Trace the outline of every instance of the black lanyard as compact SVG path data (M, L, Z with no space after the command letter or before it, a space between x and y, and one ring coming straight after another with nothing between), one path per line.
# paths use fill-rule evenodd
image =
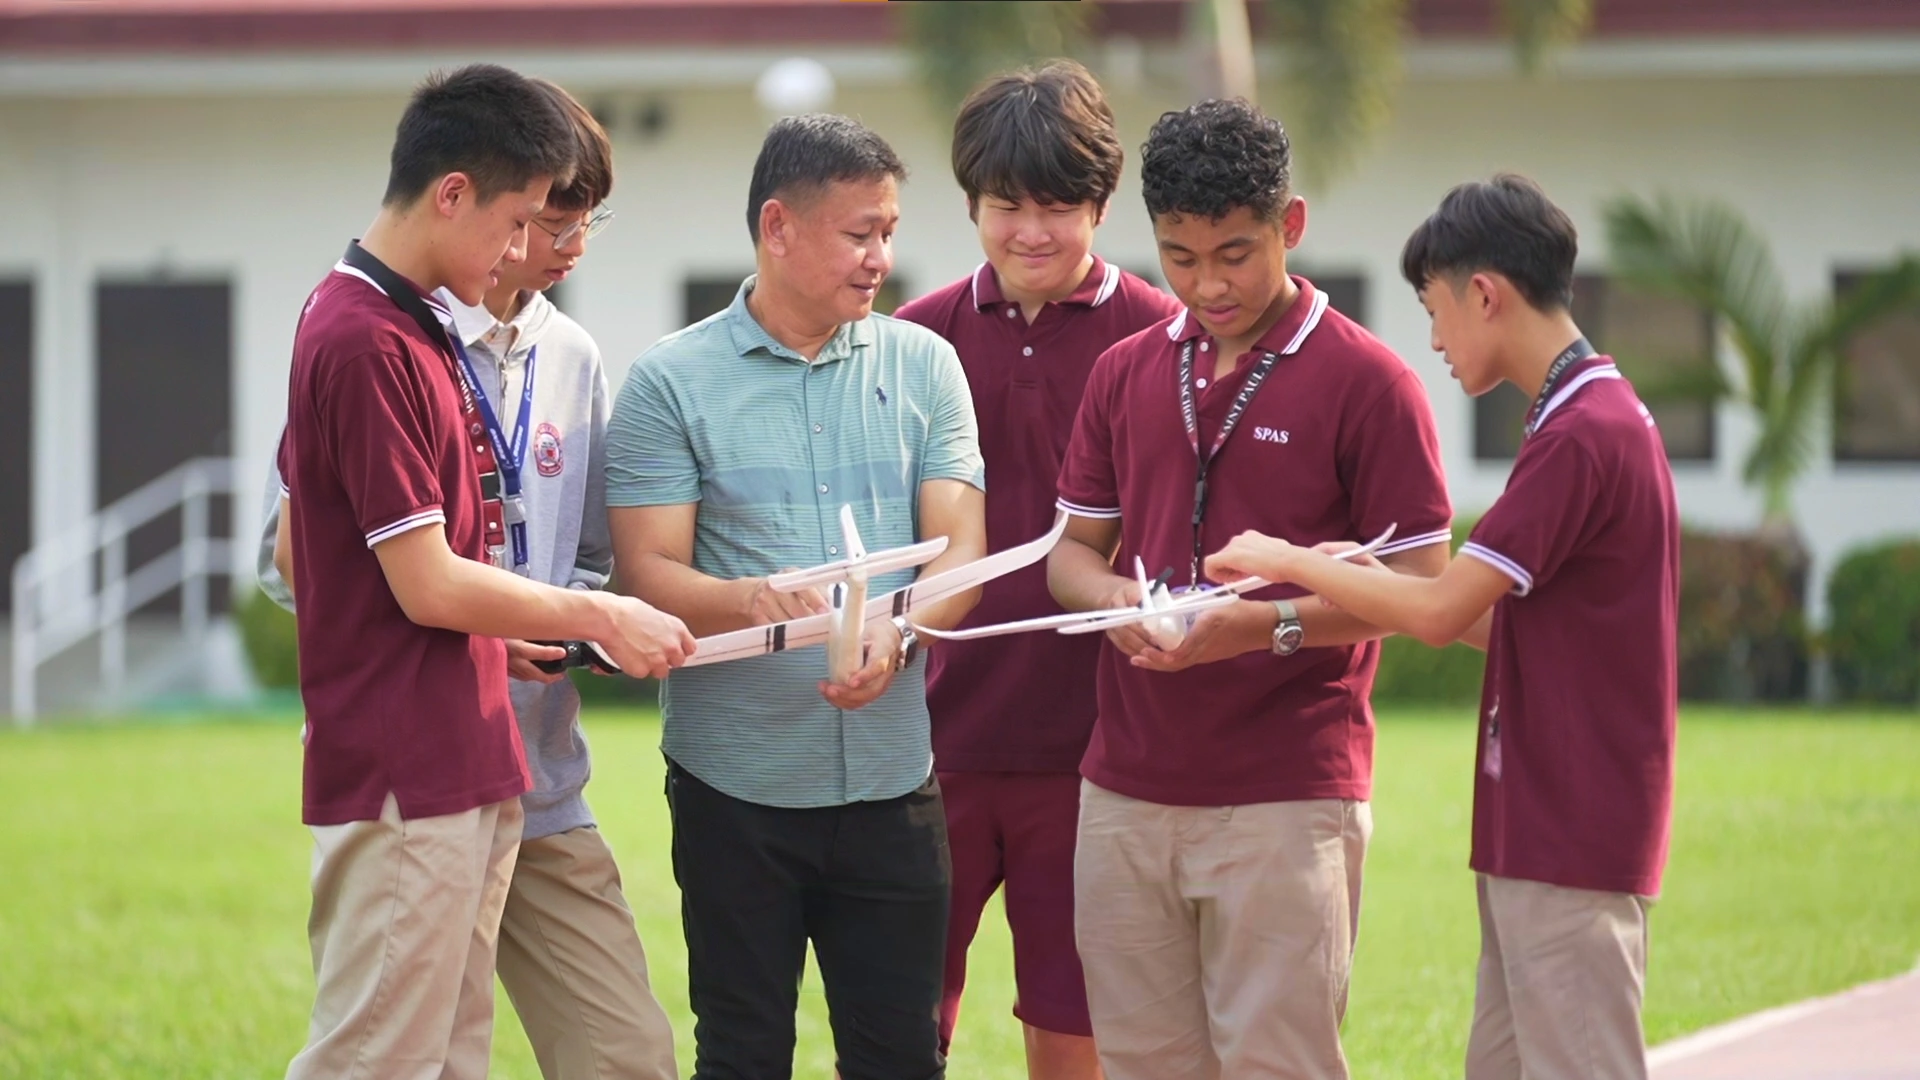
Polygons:
M1550 365L1539 393L1528 411L1524 426L1524 435L1530 437L1537 429L1542 419L1542 415L1560 381L1571 367L1580 361L1597 355L1596 350L1584 337L1579 337L1559 354Z
M456 351L446 329L412 285L355 241L350 243L342 262L367 276L404 312L409 315L440 348L451 369Z
M1179 373L1182 416L1197 465L1192 519L1193 541L1190 568L1190 585L1197 588L1203 549L1202 528L1209 501L1208 477L1209 471L1253 398L1279 358L1275 352L1265 352L1250 372L1223 420L1210 450L1202 455L1198 427L1196 397L1193 384L1194 346L1190 339L1182 348Z

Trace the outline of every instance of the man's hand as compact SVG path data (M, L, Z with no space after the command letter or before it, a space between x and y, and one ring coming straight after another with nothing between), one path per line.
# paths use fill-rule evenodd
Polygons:
M1289 581L1288 574L1300 549L1284 540L1266 536L1252 530L1238 535L1223 548L1206 559L1205 570L1208 578L1223 584L1232 584L1247 578L1258 577L1277 584Z
M822 680L818 685L823 698L838 708L851 711L862 708L883 695L891 684L894 661L899 651L902 639L899 631L890 620L868 623L864 636L867 663L843 685Z
M506 639L505 643L509 663L508 670L510 677L516 680L549 684L560 681L566 677L564 673L549 674L534 666L534 661L552 661L564 659L567 651L561 647L540 644L514 639Z
M637 677L645 673L657 679L664 679L671 668L678 666L696 650L695 640L682 621L634 598L607 593L592 593L603 606L610 620L613 632L596 641L625 673Z
M1133 666L1152 671L1170 672L1227 659L1270 646L1273 631L1278 619L1277 609L1269 603L1242 600L1234 604L1200 612L1180 645L1171 651L1150 646L1131 658Z
M751 585L746 604L746 616L750 625L766 625L794 620L831 611L830 604L818 588L811 587L792 593L783 592L773 589L765 577L743 580Z

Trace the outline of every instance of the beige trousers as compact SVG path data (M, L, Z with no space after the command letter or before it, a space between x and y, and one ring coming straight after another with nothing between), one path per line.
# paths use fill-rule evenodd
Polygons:
M1645 1080L1648 1072L1640 1015L1649 940L1648 899L1628 894L1573 889L1531 881L1479 875L1477 885L1482 938L1474 1014L1464 1073L1469 1080Z
M378 820L313 827L312 902L309 931L317 988L307 1045L289 1065L288 1080L482 1080L488 1073L493 1020L495 946L524 815L517 798L453 815L403 820L391 793Z
M522 842L501 925L497 971L532 1046L545 1080L678 1080L669 1019L650 988L647 962L611 851L596 827L586 827Z
M1085 972L1094 1037L1107 1080L1253 1080L1348 1077L1340 1036L1359 910L1362 866L1371 828L1370 807L1362 801L1320 800L1223 807L1174 807L1136 800L1084 783L1075 863L1076 937Z

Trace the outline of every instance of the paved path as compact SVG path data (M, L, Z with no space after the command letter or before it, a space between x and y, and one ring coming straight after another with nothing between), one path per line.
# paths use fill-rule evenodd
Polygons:
M1920 1080L1920 972L1862 986L1837 995L1781 1007L1687 1036L1650 1050L1653 1080Z

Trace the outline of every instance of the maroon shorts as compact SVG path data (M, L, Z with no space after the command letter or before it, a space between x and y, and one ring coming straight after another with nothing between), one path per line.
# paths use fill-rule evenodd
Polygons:
M1083 972L1074 942L1074 861L1081 783L1079 775L941 771L938 777L945 801L952 866L952 898L940 1023L942 1049L949 1047L957 1022L966 973L966 955L985 905L998 887L1005 883L1005 908L1013 939L1016 989L1015 1016L1031 1028L1083 1037L1092 1035Z

